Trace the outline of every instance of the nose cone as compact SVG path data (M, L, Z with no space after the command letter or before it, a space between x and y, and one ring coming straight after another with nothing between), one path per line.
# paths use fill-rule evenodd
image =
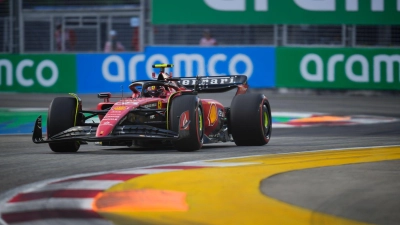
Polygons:
M131 109L132 108L126 105L116 105L119 103L116 103L104 117L101 121L96 132L96 137L104 137L110 135L115 127L126 115Z

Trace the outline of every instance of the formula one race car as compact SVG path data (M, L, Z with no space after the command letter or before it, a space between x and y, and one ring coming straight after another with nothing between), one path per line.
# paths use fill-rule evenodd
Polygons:
M32 138L34 143L48 143L53 152L76 152L82 143L93 142L105 146L138 146L171 145L180 151L192 151L199 150L203 144L233 141L239 146L260 146L268 143L271 135L271 112L270 105L266 97L261 94L245 94L248 88L246 76L242 75L182 78L177 78L165 72L165 68L174 66L170 64L157 64L152 67L161 69L157 77L153 72L153 80L144 80L132 82L129 87L132 92L132 96L121 98L115 102L110 101L111 93L101 93L97 96L104 101L97 104L97 110L83 110L80 98L74 94L69 97L57 97L51 103L48 110L47 125L47 139L42 138L42 116L38 117L35 124ZM200 99L197 93L217 93L234 89L238 88L230 107L225 107L217 101L212 99ZM91 122L95 117L99 118L99 123Z

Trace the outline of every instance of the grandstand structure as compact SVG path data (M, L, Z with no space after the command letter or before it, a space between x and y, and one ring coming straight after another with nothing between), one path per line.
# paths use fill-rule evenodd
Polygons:
M204 30L208 28L221 46L285 46L324 47L365 47L384 48L400 46L400 25L351 25L347 24L337 25L299 24L243 25L152 25L151 16L152 10L151 1L139 0L19 0L2 0L0 4L0 53L7 53L86 53L103 52L104 44L108 39L110 30L116 31L118 40L124 45L127 52L143 51L144 47L166 45L197 46ZM57 31L61 26L60 34L56 35ZM168 18L168 11L164 14Z

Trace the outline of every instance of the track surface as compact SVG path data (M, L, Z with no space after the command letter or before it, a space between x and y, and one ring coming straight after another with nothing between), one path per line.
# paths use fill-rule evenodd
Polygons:
M55 154L50 151L47 145L36 145L31 142L31 137L27 135L17 136L0 136L0 195L10 189L26 184L47 179L77 174L171 163L232 157L297 152L341 148L392 145L400 145L400 122L384 124L305 128L273 129L272 138L268 145L259 147L237 147L232 143L208 145L198 152L188 153L177 152L171 149L150 149L106 148L92 145L82 146L77 154ZM270 92L265 92L269 99L273 111L308 112L332 113L338 115L365 115L388 116L400 118L400 96L368 96L322 95L288 94L278 94ZM19 94L0 94L0 107L47 107L55 95ZM309 208L320 210L318 201L309 201L305 206L304 203L308 193L302 193L295 197L283 200ZM88 96L81 96L85 108L94 108L98 100L94 95ZM334 189L338 190L335 196L336 201L332 201L329 207L333 209L341 208L341 198L346 198L346 195L341 195L340 189ZM292 183L291 188L304 187L299 184L283 178L279 180L280 175L278 175L275 184ZM382 203L378 198L368 198L368 204L373 208L379 208ZM232 93L228 93L216 98L224 104L229 104ZM351 217L355 214L358 220L364 220L368 215L364 213L358 214L349 210L345 216ZM393 177L383 174L379 176L391 187ZM316 169L311 172L315 176L326 176L330 173ZM374 184L370 182L367 186L361 185L366 191L374 188ZM283 196L284 192L270 193L279 199ZM392 192L393 197L399 199L400 193ZM355 205L359 204L366 205L365 201L355 201ZM303 181L307 183L308 176L304 175ZM372 174L367 180L374 178ZM368 167L362 170L368 171ZM328 209L326 213L332 213ZM343 182L344 187L347 182Z
M400 196L397 191L400 190L400 160L355 164L338 166L317 168L284 173L264 180L261 184L263 193L289 203L316 211L364 222L379 224L399 224L400 218Z

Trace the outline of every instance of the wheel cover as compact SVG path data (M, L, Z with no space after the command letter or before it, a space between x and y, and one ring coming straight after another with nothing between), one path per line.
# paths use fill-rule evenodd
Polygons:
M266 108L263 111L263 116L264 124L263 122L264 130L263 128L264 134L264 136L267 137L269 136L269 128L270 124L269 119L268 109L265 104L264 106L263 104L263 108Z
M264 112L264 127L267 128L268 128L269 123L268 116L267 112Z
M198 107L198 115L199 119L198 121L199 125L198 128L199 126L198 131L201 139L203 135L203 116L202 111L200 107Z

